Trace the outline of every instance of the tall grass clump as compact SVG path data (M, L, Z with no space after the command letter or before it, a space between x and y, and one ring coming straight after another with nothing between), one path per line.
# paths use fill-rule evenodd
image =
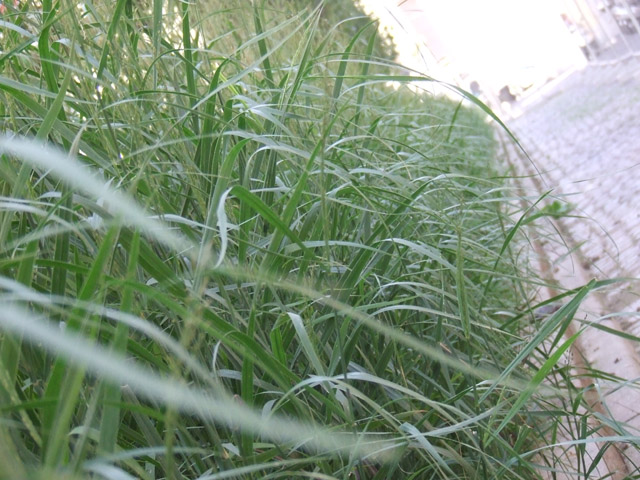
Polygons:
M78 2L45 0L9 7L0 24L0 177L0 328L0 477L13 479L130 478L210 479L224 478L533 478L537 459L530 452L545 435L534 393L542 378L530 376L527 365L543 334L525 342L520 335L530 273L514 241L520 229L495 151L492 131L482 110L427 93L430 78L408 76L381 55L374 25L366 23L353 34L350 20L328 17L322 4L294 11L287 1L150 1ZM571 312L564 311L543 326L547 335L563 325Z

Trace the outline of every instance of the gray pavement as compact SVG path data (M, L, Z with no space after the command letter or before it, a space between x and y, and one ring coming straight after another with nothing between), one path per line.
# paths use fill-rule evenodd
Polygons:
M535 197L551 189L552 195L573 205L571 215L548 225L560 232L567 244L559 243L557 235L546 236L543 228L530 228L533 249L546 282L547 297L556 295L555 284L570 289L583 285L591 278L633 277L639 279L618 283L608 291L586 297L568 330L568 335L584 327L583 321L596 322L605 329L626 331L640 337L640 57L629 57L624 60L592 65L564 76L548 85L512 109L520 115L506 123L521 141L538 171L512 146L507 147L507 158L517 173L527 177L514 180L514 186ZM593 478L627 479L640 466L640 450L623 443L615 443L616 448L607 450L609 457L597 457L601 436L610 436L606 417L622 423L630 434L637 435L640 430L640 392L637 380L640 376L640 344L596 328L585 328L572 346L572 363L577 372L585 371L585 365L628 381L623 384L600 377L580 376L576 379L587 392L598 392L588 402L599 415L589 418L591 431L585 456L597 463L597 471L592 472ZM555 450L567 473L553 478L579 478L580 463L576 455ZM559 430L571 431L568 424Z
M622 61L588 66L565 77L534 99L529 98L521 116L506 122L520 140L541 173L543 189L553 189L554 194L573 204L572 218L564 220L574 244L579 246L582 265L590 276L601 279L615 277L640 277L640 58L632 57ZM640 281L621 284L607 296L607 308L610 312L627 310L625 329L640 335Z

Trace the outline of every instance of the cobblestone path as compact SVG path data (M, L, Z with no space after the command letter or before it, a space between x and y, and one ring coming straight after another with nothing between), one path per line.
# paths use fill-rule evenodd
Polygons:
M595 278L628 277L640 278L640 58L632 58L623 62L607 65L591 65L568 76L528 107L521 116L507 123L521 141L542 174L543 188L553 189L553 193L574 205L571 215L576 217L563 220L569 231L574 245L579 245L581 262L589 275ZM627 330L640 337L640 281L623 283L607 296L607 308L610 312L619 311L629 312L621 320Z
M559 244L556 236L541 236L534 241L543 266L553 278L545 274L551 284L559 284L566 288L574 288L584 284L590 277L601 279L624 277L637 279L618 283L614 288L597 296L591 295L583 302L575 323L581 329L583 320L598 322L600 326L616 330L621 328L640 338L640 57L608 64L591 65L556 82L520 107L525 112L506 123L526 149L540 174L536 176L535 171L522 154L506 156L520 161L509 160L518 174L528 176L517 181L518 188L536 196L548 191L573 206L569 216L552 223L566 239L566 245ZM584 377L586 390L596 387L600 400L592 405L606 405L599 418L610 418L625 425L636 436L640 430L640 391L637 380L640 376L639 342L633 342L594 328L586 328L575 342L573 364L579 369L583 361L594 368L628 380L623 388L619 383ZM597 461L596 478L629 479L628 474L639 471L640 449L617 443L608 456ZM568 473L557 478L573 478L580 469L577 457L560 453ZM595 460L602 433L594 433L588 440L595 442L587 446L587 456ZM593 432L598 432L601 427L592 417Z

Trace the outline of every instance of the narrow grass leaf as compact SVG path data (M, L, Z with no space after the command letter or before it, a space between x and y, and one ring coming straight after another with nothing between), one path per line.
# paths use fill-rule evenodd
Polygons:
M481 397L480 401L483 402L493 391L497 387L499 383L512 373L517 366L527 357L546 339L550 336L553 331L560 327L560 331L563 331L573 319L575 313L583 300L594 287L595 281L591 280L588 284L581 288L575 296L547 319L542 326L520 351L507 367L502 371L496 381Z
M325 375L325 369L317 354L305 327L302 318L297 314L292 312L288 312L288 315L294 327L299 339L303 353L304 353L311 363L317 375Z
M500 424L494 432L494 435L498 435L519 412L534 393L543 381L555 366L562 356L571 346L582 332L579 331L570 337L549 356L538 370L531 380L530 385L524 390L513 404Z

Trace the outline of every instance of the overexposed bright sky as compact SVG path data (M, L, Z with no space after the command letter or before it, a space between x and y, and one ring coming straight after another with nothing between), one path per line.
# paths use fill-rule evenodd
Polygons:
M406 29L407 33L422 34L429 48L438 60L463 73L469 73L483 84L502 85L513 81L521 83L520 76L547 77L584 61L581 52L560 18L563 0L406 0L402 6L402 12L394 11L394 16L398 22L411 24L412 29ZM363 0L364 4L376 11L393 10L403 0Z

